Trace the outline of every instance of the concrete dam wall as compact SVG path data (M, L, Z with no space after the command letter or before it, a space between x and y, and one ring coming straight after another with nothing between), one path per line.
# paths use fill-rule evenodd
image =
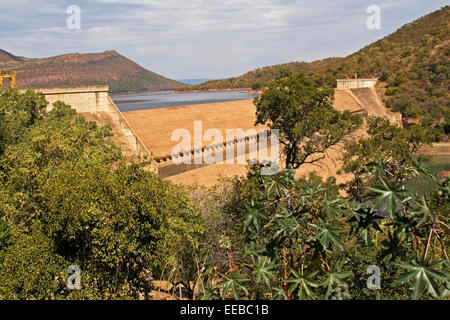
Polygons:
M173 155L168 155L160 157L156 157L155 160L158 164L158 172L160 176L165 178L200 168L202 168L216 163L206 163L204 157L205 153L213 158L217 156L222 160L217 164L225 164L232 160L232 164L246 164L250 161L255 160L264 161L275 156L271 154L271 130L262 130L256 135L246 136L200 148ZM260 139L260 134L266 131L264 143L259 143ZM189 164L179 163L174 163L174 160L184 161L188 160ZM262 158L260 153L266 149L266 159Z
M77 111L77 113L89 121L95 121L101 126L109 125L113 130L114 136L112 139L122 150L125 156L139 155L140 156L152 156L123 115L109 96L108 91L108 86L84 86L82 87L52 88L39 88L31 90L44 93L46 99L49 103L49 109L50 111L54 102L61 101L70 106ZM153 160L150 170L157 172L157 163Z
M82 87L52 88L34 89L35 91L42 92L50 104L49 108L57 101L62 101L76 110L79 115L90 121L94 121L100 126L108 125L112 128L114 135L111 140L122 149L123 154L128 158L134 155L149 155L153 161L150 169L162 177L169 177L211 165L204 162L193 161L188 164L181 164L173 158L171 154L161 153L156 157L152 155L136 132L108 95L108 86L84 86ZM352 112L359 113L363 116L367 114L387 117L393 122L401 124L401 115L398 120L394 115L387 111L375 91L376 79L347 79L338 81L337 90L342 95L347 92L347 100L342 102L340 108L348 109ZM253 158L252 153L249 149L249 145L255 141L256 136L226 142L216 145L195 150L191 150L179 155L175 155L176 158L189 158L193 160L202 158L206 151L215 155L220 153L225 160L227 151L231 148L237 151L238 146L245 148L244 156L246 161ZM158 118L156 114L150 117L144 118L139 117L139 121L135 122L140 133L148 127L154 128L159 123L170 125L172 118ZM223 112L230 118L230 109L228 105ZM202 115L193 113L197 108L190 109L194 110L190 114L194 119ZM242 113L242 106L236 106L238 114ZM356 106L352 108L348 107L351 99ZM214 109L212 114L216 115L218 106L214 105ZM204 113L204 105L197 109ZM245 128L250 125L240 124ZM146 143L154 141L147 139ZM253 106L249 110L253 112ZM150 136L154 139L154 135Z

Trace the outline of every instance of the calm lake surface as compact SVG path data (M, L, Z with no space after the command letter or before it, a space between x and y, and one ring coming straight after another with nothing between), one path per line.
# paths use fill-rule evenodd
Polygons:
M257 94L240 91L212 92L177 93L170 91L158 92L112 96L111 97L121 112L140 110L163 108L201 104L252 99L257 96Z
M443 171L450 171L450 156L432 156L429 165L430 170L437 174ZM421 178L423 179L417 179L407 184L407 188L412 191L418 192L422 194L427 193L435 187L435 184L428 179Z

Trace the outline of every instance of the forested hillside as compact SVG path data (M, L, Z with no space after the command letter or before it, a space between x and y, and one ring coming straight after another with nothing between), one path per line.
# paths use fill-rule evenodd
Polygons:
M300 71L307 72L311 72L321 67L327 66L330 64L339 62L343 58L330 58L324 60L316 61L311 63L301 62L294 62L261 68L249 72L241 76L222 80L214 80L210 81L190 87L185 87L178 89L179 91L202 90L229 89L255 89L253 90L261 89L264 85L273 80L283 71L289 71L296 73Z
M450 7L448 6L404 26L394 33L376 42L345 58L332 58L310 63L296 62L254 70L240 77L208 82L203 84L183 89L184 90L199 90L241 88L261 89L269 82L275 79L281 70L286 69L294 72L302 71L323 85L336 86L336 79L353 77L356 72L359 77L377 77L385 86L385 103L394 111L402 113L406 124L419 121L428 127L433 127L437 140L445 139L450 132Z

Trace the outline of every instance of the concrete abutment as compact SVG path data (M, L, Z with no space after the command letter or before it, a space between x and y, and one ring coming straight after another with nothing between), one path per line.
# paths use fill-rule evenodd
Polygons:
M53 88L36 88L31 90L43 93L46 99L49 103L49 111L55 102L60 101L70 106L77 111L78 114L85 115L93 115L86 117L90 120L96 121L101 116L101 125L109 124L112 128L115 135L119 136L134 154L140 156L147 156L151 157L151 154L122 114L108 94L109 87L105 86L91 86L75 87ZM158 173L158 165L152 158L151 170Z

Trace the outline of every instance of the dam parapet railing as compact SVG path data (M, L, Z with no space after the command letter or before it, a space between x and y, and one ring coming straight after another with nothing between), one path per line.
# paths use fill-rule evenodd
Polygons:
M340 79L336 80L337 84L337 89L340 90L348 89L369 88L373 88L377 84L378 80L377 78L372 78L368 79Z
M235 137L234 139L201 147L196 149L192 149L173 154L153 158L158 163L159 175L165 178L204 167L217 164L245 164L262 160L258 154L263 150L271 150L272 144L272 130L268 129L262 129L254 135ZM211 163L204 161L205 153L208 158L210 157L215 160ZM259 142L263 139L263 143ZM229 153L231 151L231 158Z

